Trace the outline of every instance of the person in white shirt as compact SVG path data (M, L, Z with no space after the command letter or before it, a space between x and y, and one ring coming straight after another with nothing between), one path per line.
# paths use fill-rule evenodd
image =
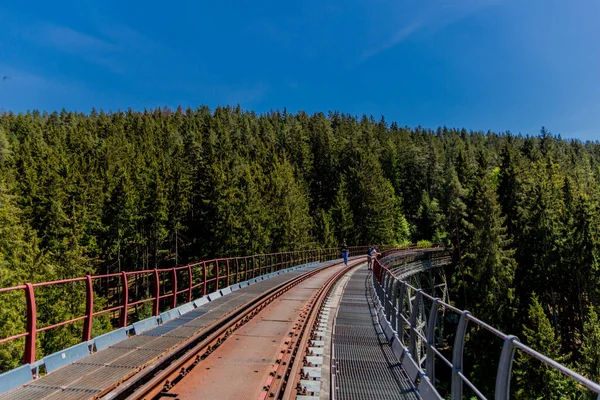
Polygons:
M372 270L375 257L378 255L380 255L380 253L378 253L375 247L374 247L370 249L368 255L368 270Z

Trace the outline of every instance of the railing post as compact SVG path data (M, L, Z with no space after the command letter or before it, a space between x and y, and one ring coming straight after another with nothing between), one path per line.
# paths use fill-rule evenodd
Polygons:
M239 271L239 257L237 257L235 258L236 266L236 272L235 276L236 276L235 282L236 284L240 282Z
M384 307L384 314L389 321L388 314L390 307L390 294L389 290L390 276L386 274L383 281L383 298L381 299L383 307Z
M207 291L207 287L206 289L207 283L207 273L206 262L203 262L203 296L205 296Z
M403 318L402 318L404 306L404 299L406 295L406 287L404 282L400 281L399 296L399 301L397 315L398 324L401 325L402 331L398 326L397 332L402 344L404 344L404 338L405 322Z
M390 293L390 309L389 313L387 317L390 322L393 329L398 333L397 326L397 301L398 283L397 279L392 278L393 284L392 282Z
M83 332L82 337L82 341L85 342L89 341L91 338L92 327L93 321L93 315L94 303L93 290L92 279L90 275L86 275L86 317L84 321Z
M416 332L417 326L417 318L419 307L422 297L423 292L420 288L415 294L413 302L412 309L410 317L410 335L409 350L412 355L414 360L418 363L419 357L417 353L417 336Z
M217 260L215 260L216 279L215 281L216 283L216 287L215 291L218 291L219 289L219 261Z
M463 386L463 381L459 374L462 370L463 366L464 346L465 342L466 330L468 322L467 318L471 313L468 311L463 311L460 317L456 332L453 350L451 386L451 400L462 400Z
M154 289L154 299L153 316L157 316L159 314L160 292L160 279L158 269L154 269L155 284Z
M387 278L386 283L386 300L387 304L386 311L386 319L391 322L391 315L393 312L393 286L395 281L393 276L390 273L386 274Z
M193 278L192 269L191 265L188 265L188 279L189 283L188 294L188 302L191 302L193 293L192 294L193 288Z
M390 322L392 329L397 332L397 297L398 287L399 283L397 277L392 277L393 281L391 287L390 297L391 303L391 307L390 314L388 318Z
M435 381L435 353L432 348L435 344L435 328L437 323L438 313L438 302L441 299L435 298L433 300L428 319L427 332L427 342L428 344L426 354L426 374L429 378L432 383L436 382Z
M509 335L504 341L499 363L498 365L495 389L495 400L508 400L510 396L510 389L511 373L515 350L514 342L519 340L515 335Z
M226 259L227 276L227 286L230 286L230 268L229 259Z
M121 272L122 286L122 291L121 296L122 294L121 305L122 305L120 317L120 321L119 326L122 328L127 326L128 308L128 281L126 272Z
M172 285L173 295L172 299L171 308L173 309L177 307L177 291L178 287L177 280L177 273L175 268L173 268L172 271Z
M31 364L35 362L36 354L36 335L37 331L36 322L37 319L36 304L34 289L31 283L26 283L25 293L27 310L26 313L27 320L26 321L27 335L25 340L24 363L27 364Z

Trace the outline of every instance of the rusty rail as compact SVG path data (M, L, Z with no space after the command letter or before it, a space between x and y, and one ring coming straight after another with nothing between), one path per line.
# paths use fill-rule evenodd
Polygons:
M296 385L300 380L300 375L301 369L304 365L304 355L308 348L308 344L318 316L319 311L331 290L335 284L342 277L352 269L365 262L364 258L353 262L329 278L325 283L312 297L307 305L302 311L296 324L294 329L290 332L290 339L285 342L285 347L280 354L280 358L277 361L277 369L270 373L272 378L264 388L263 394L259 400L263 400L267 398L280 399L290 399L295 391Z
M281 284L265 293L258 298L226 315L211 325L208 329L201 332L180 345L162 357L159 363L150 368L141 371L136 375L116 388L108 388L96 397L108 399L152 399L161 394L165 394L190 372L194 367L213 352L234 331L242 326L274 300L301 282L318 273L340 263L334 263L329 265L301 275Z

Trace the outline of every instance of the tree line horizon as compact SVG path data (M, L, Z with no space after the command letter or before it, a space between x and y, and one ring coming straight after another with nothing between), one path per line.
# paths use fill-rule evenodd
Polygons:
M201 108L192 109L101 112L0 113L0 287L101 273L172 266L223 255L239 256L316 247L336 247L342 244L403 244L425 240L453 246L453 264L446 270L453 303L507 332L514 333L532 347L568 365L593 380L600 381L600 325L595 308L600 300L600 144L596 141L565 140L542 129L537 136L446 128L430 129L404 127L365 115L359 117L337 112L307 114L275 111L259 114L236 107ZM543 366L530 366L523 357L516 358L514 398L533 398L540 393L546 398L585 397L580 388ZM44 355L76 343L80 330L67 326L51 335L40 335L40 352ZM17 333L25 318L6 296L0 296L0 333L2 337ZM45 307L54 320L78 314L82 304L60 295ZM473 339L473 346L466 351L475 375L498 361L477 355L487 344ZM0 371L17 366L21 352L18 344L0 344ZM483 387L493 391L493 380L474 378Z

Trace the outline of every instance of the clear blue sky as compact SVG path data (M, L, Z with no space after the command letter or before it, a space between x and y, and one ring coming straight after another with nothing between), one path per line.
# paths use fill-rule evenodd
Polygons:
M4 0L0 6L0 80L0 109L18 111L33 109L55 110L63 108L89 112L93 106L107 110L164 106L186 106L237 104L259 112L277 109L316 111L338 110L353 114L371 114L403 125L433 127L440 125L537 134L543 124L554 134L585 139L600 139L600 0L396 0L226 1L120 1L106 0L40 1Z

